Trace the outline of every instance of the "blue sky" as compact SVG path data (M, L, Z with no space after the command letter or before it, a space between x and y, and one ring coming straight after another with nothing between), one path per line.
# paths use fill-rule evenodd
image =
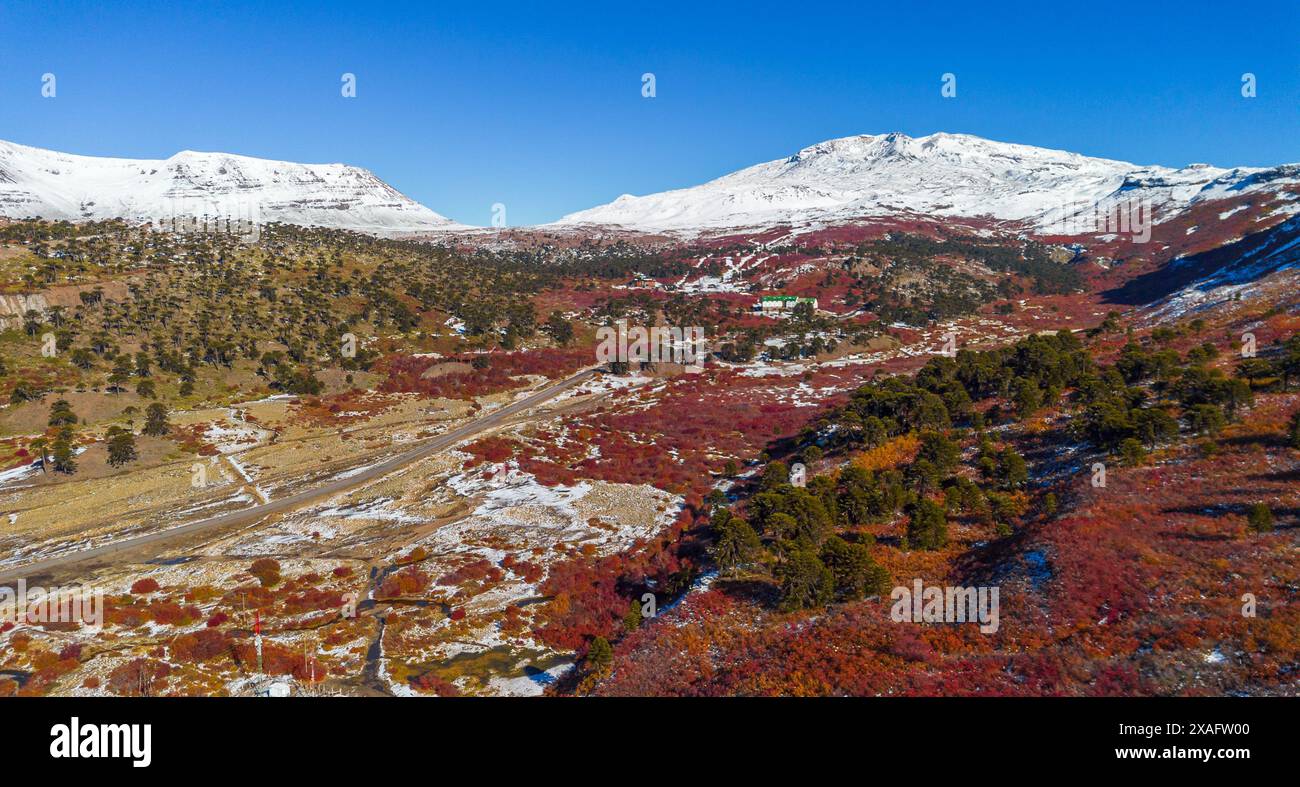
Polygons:
M342 162L363 166L436 211L465 223L489 224L492 203L504 203L510 225L537 223L630 194L690 186L745 166L783 156L824 139L860 133L951 131L1144 163L1262 165L1300 161L1300 2L1182 2L998 3L996 10L979 10L969 3L565 3L549 10L540 3L488 2L458 3L125 3L6 0L0 5L0 139L82 154L164 158L181 149L214 150L304 162ZM41 75L56 74L57 98L41 98ZM357 98L339 95L344 72L357 75ZM1258 77L1258 97L1240 96L1245 71ZM957 97L941 98L941 75L956 74ZM656 74L656 98L641 97L641 74Z

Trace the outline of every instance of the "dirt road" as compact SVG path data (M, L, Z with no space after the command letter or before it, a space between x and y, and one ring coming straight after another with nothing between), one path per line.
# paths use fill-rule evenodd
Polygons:
M340 479L264 504L211 517L164 530L1 570L0 584L11 583L22 577L30 582L38 578L43 579L74 566L87 570L97 565L107 565L122 559L139 560L150 553L156 554L168 545L205 532L255 523L273 514L283 513L360 486L393 472L410 463L447 449L469 438L500 425L512 416L544 403L586 380L596 373L596 369L587 369L558 383L531 394L437 437L432 438L418 447L377 464L349 477Z

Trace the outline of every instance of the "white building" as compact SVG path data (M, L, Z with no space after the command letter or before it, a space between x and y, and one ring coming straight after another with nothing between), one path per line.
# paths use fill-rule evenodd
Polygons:
M779 313L792 310L800 303L809 303L814 311L818 308L817 298L789 295L767 295L760 297L759 301L754 304L753 310L763 313Z

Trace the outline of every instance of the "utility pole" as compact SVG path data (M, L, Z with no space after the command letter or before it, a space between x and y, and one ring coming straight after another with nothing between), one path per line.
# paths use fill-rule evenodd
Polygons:
M255 636L255 642L257 657L257 669L260 676L263 672L263 651L260 621L260 612L255 610L255 624L254 628Z
M308 672L309 681L309 685L315 684L315 677L316 655L313 648L310 647L311 643L305 639L303 644L304 652L304 666Z

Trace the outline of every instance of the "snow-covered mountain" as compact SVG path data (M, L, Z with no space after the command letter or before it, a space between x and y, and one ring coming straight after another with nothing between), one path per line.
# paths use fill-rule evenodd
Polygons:
M74 155L0 141L0 217L80 220L117 218L151 222L204 216L348 229L377 234L388 234L466 229L393 189L367 170L342 164L301 164L220 153L184 151L163 160L142 160Z
M567 215L556 225L613 225L645 231L682 231L838 221L913 213L935 216L982 217L1019 222L1041 231L1065 231L1121 202L1140 201L1160 222L1196 203L1300 182L1300 164L1266 169L1225 169L1197 163L1180 169L1134 164L1024 145L996 142L969 135L938 133L919 138L892 133L846 137L810 146L789 157L749 167L698 186L637 197L626 194L605 205Z

